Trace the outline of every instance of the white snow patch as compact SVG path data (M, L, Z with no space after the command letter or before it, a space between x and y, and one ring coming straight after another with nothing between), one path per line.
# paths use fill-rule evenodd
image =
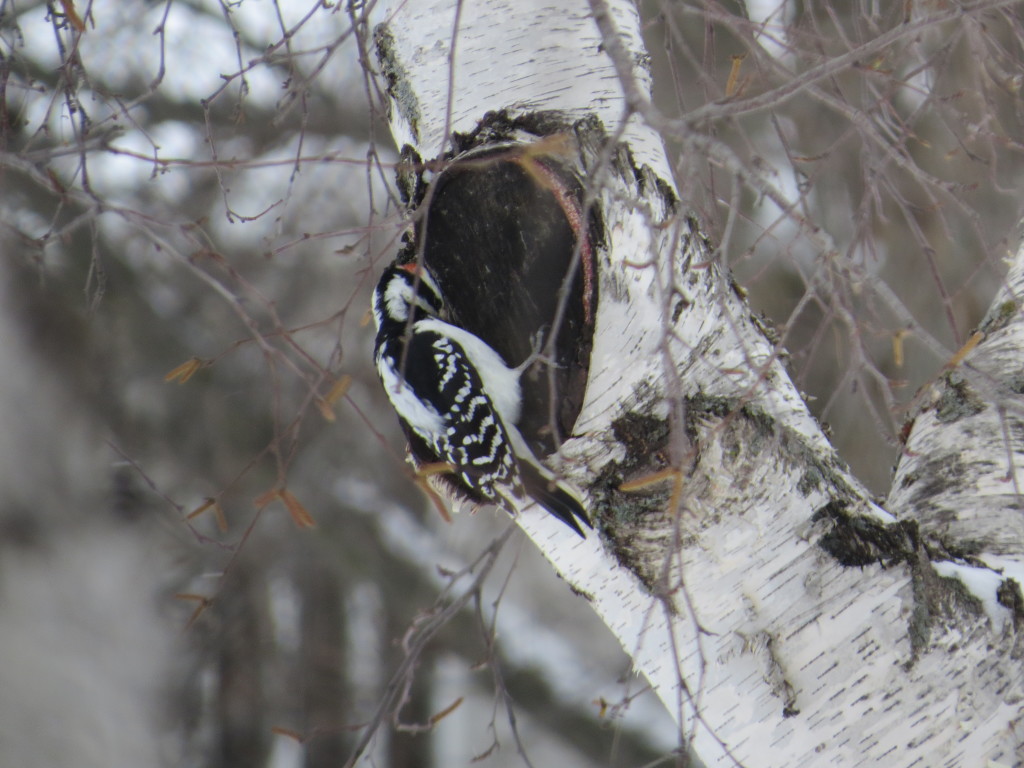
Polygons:
M945 562L932 563L935 570L941 577L958 579L970 593L981 601L994 629L1000 629L1005 621L1011 617L1009 611L997 601L996 593L1005 576L991 569L955 563ZM1024 574L1024 567L1020 570Z
M1001 572L1003 579L1014 579L1023 590L1024 588L1024 561L1018 559L1001 556L985 555L983 559L986 564L994 570Z

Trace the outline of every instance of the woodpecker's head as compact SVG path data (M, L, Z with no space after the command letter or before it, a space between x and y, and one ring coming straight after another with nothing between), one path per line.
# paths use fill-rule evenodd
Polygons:
M373 301L373 312L378 332L387 323L407 324L411 312L416 320L421 317L439 317L444 306L440 290L429 273L421 269L414 263L407 264L393 264L385 270L376 288Z

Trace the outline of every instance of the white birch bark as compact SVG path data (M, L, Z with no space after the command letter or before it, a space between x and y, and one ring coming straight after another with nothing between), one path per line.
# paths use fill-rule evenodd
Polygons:
M586 404L562 456L566 473L587 495L601 531L581 541L552 517L525 510L520 523L568 582L591 602L680 723L681 732L707 765L810 766L1011 765L1024 758L1021 591L995 569L1014 567L1024 549L1016 464L1022 451L1018 395L1007 382L1009 337L1024 330L1016 320L995 330L967 361L973 396L988 404L982 412L949 423L935 406L919 417L890 502L900 519L877 507L835 454L777 360L777 353L727 279L713 265L713 253L683 214L674 215L655 188L605 167L587 179L603 211L609 251L600 257L600 301ZM672 177L649 102L649 78L635 10L629 3L551 3L498 0L458 4L453 0L402 3L381 17L390 39L383 66L390 81L395 139L431 159L445 151L447 131L470 132L490 110L559 110L574 120L593 114L632 154L635 167L670 186ZM621 425L643 416L646 424L673 427L665 450L682 483L674 497L672 479L625 494L616 486L662 468L653 455L638 463ZM940 476L953 447L962 448L957 472L931 494L927 472ZM1024 290L1016 279L996 307L1004 307ZM630 460L624 478L608 472ZM968 431L978 442L964 452Z
M920 397L923 406L916 417L889 498L889 506L903 516L915 518L933 532L982 554L1019 559L1024 550L1024 519L1021 490L1024 485L1022 431L1022 407L1024 403L1024 318L1019 314L1024 290L1024 248L1012 259L1004 287L997 296L959 365L949 366Z

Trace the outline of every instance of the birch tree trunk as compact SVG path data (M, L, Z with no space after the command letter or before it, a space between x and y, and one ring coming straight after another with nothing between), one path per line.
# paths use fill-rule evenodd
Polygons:
M554 461L585 495L597 530L583 541L552 517L524 510L517 519L559 572L597 611L678 721L683 738L707 765L784 766L1016 765L1024 761L1024 671L1024 526L1017 463L1024 453L1021 358L1024 330L1019 310L1024 281L1024 255L1018 252L1006 284L968 353L951 361L944 375L921 402L885 509L878 506L835 453L780 363L780 353L715 260L715 249L677 199L660 132L672 129L687 147L729 164L720 149L654 110L636 10L627 2L431 1L399 4L382 16L374 34L396 142L426 159L450 157L452 133L471 134L496 110L515 117L544 114L578 139L574 163L604 224L605 241L598 255L599 302L585 401L571 436Z

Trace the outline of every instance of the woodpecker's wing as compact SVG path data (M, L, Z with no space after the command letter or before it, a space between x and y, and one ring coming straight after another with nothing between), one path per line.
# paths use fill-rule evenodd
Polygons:
M406 345L404 376L395 371L395 377L410 390L407 397L390 396L399 413L410 429L429 445L439 461L451 464L458 479L476 496L492 501L499 501L496 485L515 485L517 481L516 460L501 421L484 389L479 375L458 344L439 332L415 328ZM423 418L414 413L404 411L400 401L430 404L434 418ZM390 356L397 361L401 356Z

